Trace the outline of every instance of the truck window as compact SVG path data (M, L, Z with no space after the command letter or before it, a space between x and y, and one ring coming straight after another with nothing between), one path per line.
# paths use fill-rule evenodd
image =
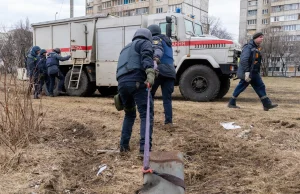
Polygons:
M185 24L186 34L192 35L195 34L194 31L193 22L188 20L185 20Z
M201 25L195 23L195 34L196 36L200 36L204 34L203 33L202 30Z
M166 35L166 27L167 23L166 22L164 23L159 23L159 25L161 29L161 33L165 35ZM175 27L173 22L172 25L172 30L174 33L174 27Z

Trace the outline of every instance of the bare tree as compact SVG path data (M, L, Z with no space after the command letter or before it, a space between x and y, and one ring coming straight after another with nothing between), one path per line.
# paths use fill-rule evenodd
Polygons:
M213 16L210 16L208 19L209 30L211 35L215 36L222 39L228 39L232 40L233 39L232 35L228 32L226 28L222 26L222 23L220 18L217 18Z
M27 51L31 47L32 43L32 33L30 30L30 24L28 19L27 18L25 22L21 21L14 25L13 30L6 30L4 26L3 29L2 38L0 41L0 58L4 61L4 65L3 69L8 72L10 72L14 70L18 67L24 67L25 63L26 50Z

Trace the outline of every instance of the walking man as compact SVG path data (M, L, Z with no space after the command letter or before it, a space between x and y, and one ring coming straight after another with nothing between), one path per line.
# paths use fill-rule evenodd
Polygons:
M241 79L239 83L235 89L232 97L229 102L228 107L231 108L240 108L236 104L236 100L239 95L247 88L250 83L251 85L261 100L264 110L267 111L278 106L277 104L273 104L267 95L265 86L260 75L260 70L262 58L260 51L261 49L260 45L262 44L264 36L263 33L260 32L253 35L253 39L247 44L243 48L240 59L240 63L238 69L237 76Z

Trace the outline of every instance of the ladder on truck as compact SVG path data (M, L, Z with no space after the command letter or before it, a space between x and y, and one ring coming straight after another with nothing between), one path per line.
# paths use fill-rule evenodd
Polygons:
M80 60L82 61L80 64L76 64L76 59L74 59L74 62L72 68L70 77L68 87L68 89L78 89L81 75L83 67L83 61L84 60ZM70 86L74 84L71 83L76 83L73 85L77 85L75 86ZM79 71L77 71L78 69L79 67Z

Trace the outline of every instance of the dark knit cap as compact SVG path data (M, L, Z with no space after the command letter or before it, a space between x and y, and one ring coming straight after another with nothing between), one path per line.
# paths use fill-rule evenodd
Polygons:
M259 37L265 35L261 32L258 32L253 35L253 40L254 40Z

